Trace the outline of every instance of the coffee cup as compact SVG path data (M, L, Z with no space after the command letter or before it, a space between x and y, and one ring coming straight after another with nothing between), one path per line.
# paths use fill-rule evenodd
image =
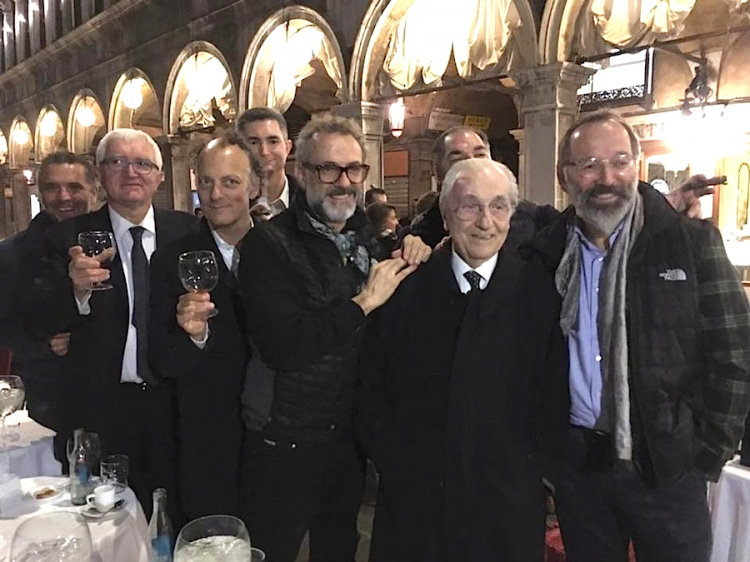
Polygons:
M96 487L93 494L89 494L86 499L87 504L102 513L109 511L114 505L116 501L116 495L115 486L107 484Z

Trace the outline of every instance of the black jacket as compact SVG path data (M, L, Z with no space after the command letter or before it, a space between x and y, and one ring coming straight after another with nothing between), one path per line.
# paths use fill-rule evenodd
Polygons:
M56 222L43 210L31 222L28 229L0 243L0 299L2 303L0 311L0 346L11 348L13 353L13 371L20 376L24 382L29 412L32 419L50 428L58 429L56 406L59 399L62 358L51 352L48 337L32 337L25 328L24 319L33 302L32 293L33 282L40 272L45 245L45 234Z
M250 334L262 360L275 372L274 394L269 423L265 428L266 434L289 439L311 441L329 440L351 430L351 414L359 333L365 319L364 311L351 300L363 280L352 264L343 263L340 253L332 242L314 230L305 216L308 207L304 197L296 197L290 208L270 221L251 229L241 245L240 282ZM370 232L365 214L358 208L344 229L356 231L358 241L367 247L372 258L381 258L380 249Z
M244 331L244 311L240 302L238 282L226 266L205 218L182 238L155 252L151 261L151 311L149 329L150 360L155 376L172 380L176 397L179 450L178 472L182 505L188 520L212 514L237 514L240 453L242 436L240 413L240 398L249 352ZM220 313L209 321L210 336L204 348L198 348L176 322L176 308L179 297L185 293L178 274L178 257L182 252L208 250L215 254L219 268L219 282L210 297Z
M524 262L510 249L502 248L495 270L485 290L461 295L451 268L451 246L445 246L400 285L392 299L373 314L366 330L360 362L362 384L357 397L359 437L380 472L381 480L370 558L373 562L439 562L447 560L525 562L542 560L545 504L542 476L553 477L551 460L560 458L553 450L562 442L568 415L567 356L559 326L559 297L542 267Z
M687 219L679 215L658 192L645 183L638 187L644 203L644 226L631 252L628 264L626 312L627 316L632 429L636 464L647 478L663 484L673 482L693 467L715 479L736 449L750 404L750 314L747 300L735 270L727 258L719 231L710 222ZM571 207L556 224L540 234L533 246L552 275L564 252L567 225L576 217Z

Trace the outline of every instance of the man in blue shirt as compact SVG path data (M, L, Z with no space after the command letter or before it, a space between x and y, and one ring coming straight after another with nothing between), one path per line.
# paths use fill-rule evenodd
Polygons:
M639 141L630 127L615 113L603 112L582 117L564 136L560 149L558 178L574 204L557 222L540 234L535 245L553 274L563 302L560 322L570 353L571 410L565 474L557 486L557 502L567 559L572 562L626 561L629 541L633 541L639 562L707 562L711 541L706 495L706 479L715 480L738 444L750 403L750 316L747 299L726 253L719 233L712 223L682 217L652 187L638 182Z

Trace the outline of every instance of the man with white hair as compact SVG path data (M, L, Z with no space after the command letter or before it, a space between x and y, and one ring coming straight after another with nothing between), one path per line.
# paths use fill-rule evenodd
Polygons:
M185 213L155 209L152 204L153 196L164 178L161 153L153 139L144 132L130 129L117 129L106 134L97 148L96 159L108 203L99 211L67 220L49 230L44 272L35 287L37 301L33 321L38 332L47 335L71 331L69 351L63 366L63 422L68 431L80 427L99 434L103 454L124 453L130 457L130 483L146 512L150 512L152 489L165 484L169 447L162 439L167 433L158 430L170 422L167 394L152 375L147 358L147 334L149 290L149 260L156 247L167 244L185 234L195 218ZM107 231L113 233L116 247L94 257L87 256L78 242L78 234L86 231ZM96 290L101 282L111 284L111 290ZM57 437L65 441L70 435L62 430Z
M512 215L518 202L517 182L507 166L487 159L470 159L455 163L445 177L439 203L450 241L402 283L390 301L374 313L365 334L360 362L361 387L358 394L360 438L381 475L370 558L374 562L424 562L439 560L526 562L543 559L546 498L541 476L550 470L551 449L564 433L567 410L567 362L559 324L559 300L553 284L540 265L524 262L506 242Z

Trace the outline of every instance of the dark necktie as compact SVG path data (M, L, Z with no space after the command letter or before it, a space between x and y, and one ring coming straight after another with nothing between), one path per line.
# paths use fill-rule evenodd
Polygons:
M231 265L231 272L235 278L238 278L240 261L240 256L239 249L235 248L233 251Z
M484 278L474 270L470 270L466 272L465 271L464 275L470 286L472 291L476 290L480 290L480 281Z
M133 305L132 324L136 328L137 340L137 375L146 382L151 380L150 372L148 364L147 341L148 312L149 300L149 263L142 245L142 236L145 229L139 225L129 229L133 240L133 246L131 258L133 283Z

